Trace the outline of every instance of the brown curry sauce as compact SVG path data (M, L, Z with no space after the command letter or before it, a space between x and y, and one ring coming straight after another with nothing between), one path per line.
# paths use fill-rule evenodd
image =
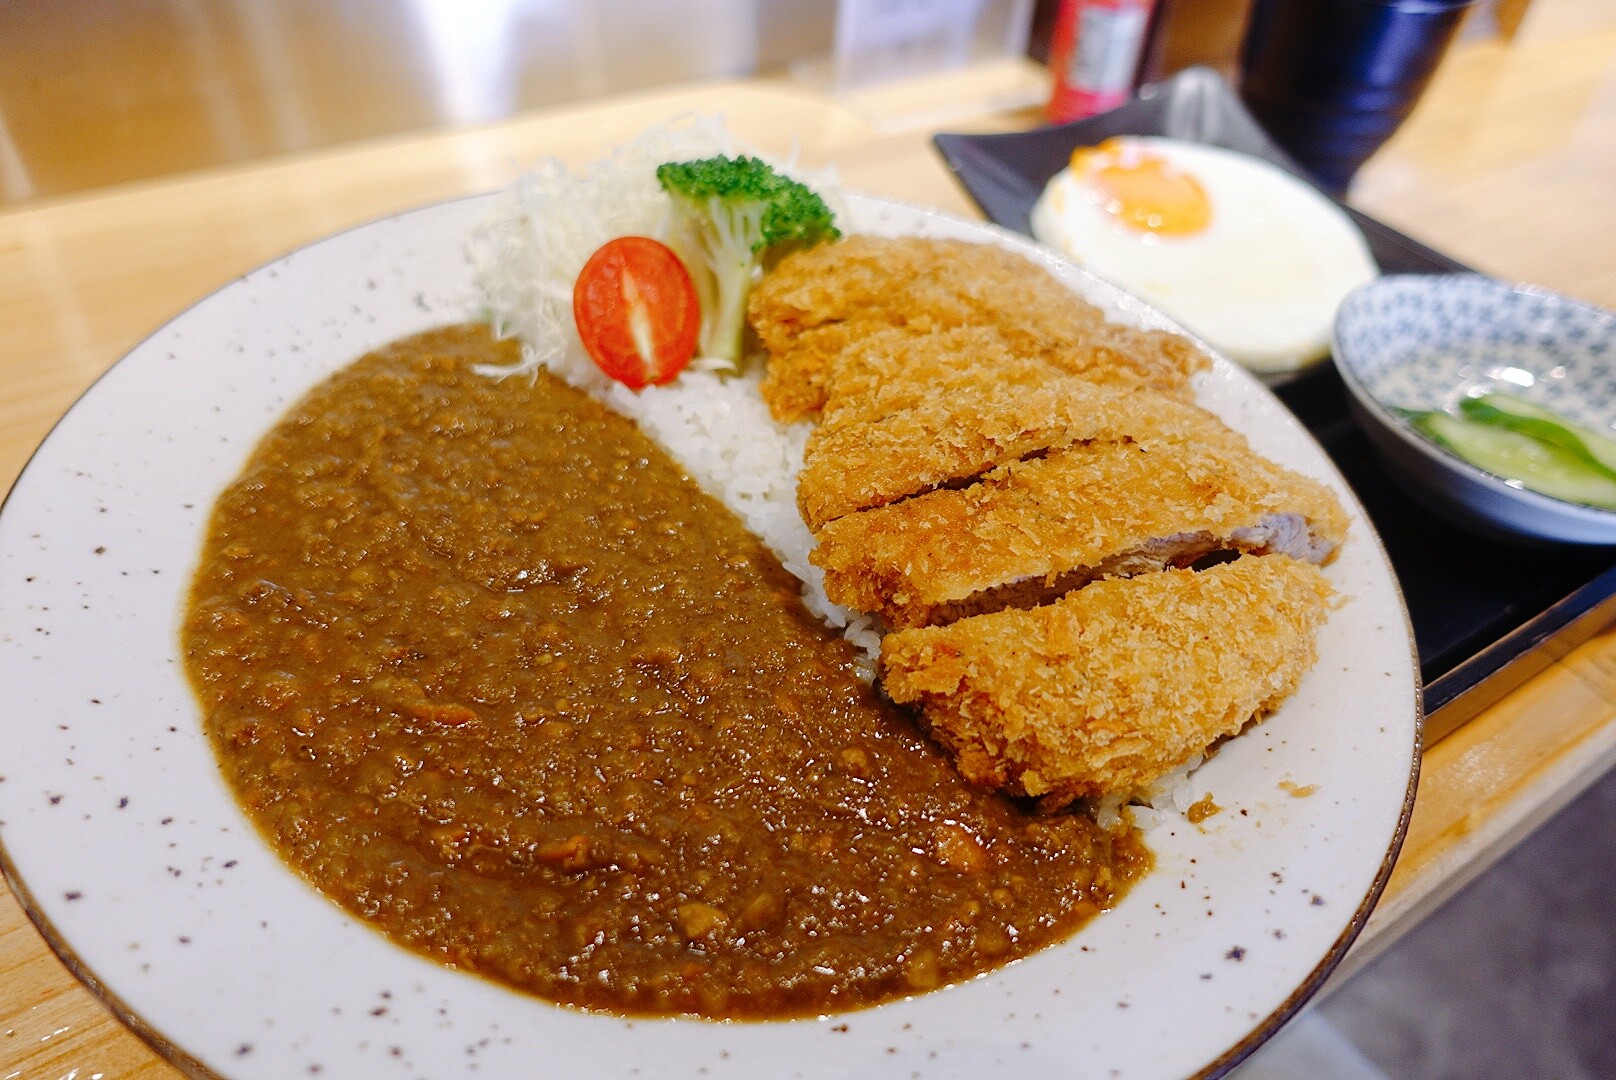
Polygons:
M361 359L314 390L265 438L215 509L182 632L186 660L221 767L242 805L280 854L328 897L407 947L557 1002L617 1013L772 1019L851 1009L958 981L1063 939L1118 897L1150 861L1135 831L1101 829L1084 814L1035 815L1029 807L970 788L912 721L856 678L851 648L803 610L795 581L731 513L705 494L628 420L554 378L486 380L470 365L512 358L481 326L420 334Z

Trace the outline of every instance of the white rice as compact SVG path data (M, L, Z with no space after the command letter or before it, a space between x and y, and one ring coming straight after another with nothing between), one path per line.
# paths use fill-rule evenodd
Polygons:
M1142 791L1134 793L1131 797L1118 795L1103 801L1096 808L1096 820L1101 827L1110 828L1117 824L1125 806L1135 825L1147 831L1175 819L1182 819L1198 799L1197 790L1190 778L1206 758L1198 754L1181 766L1159 778Z
M872 617L831 603L824 593L823 572L807 561L814 542L796 506L796 485L810 424L783 426L774 421L759 393L760 371L731 375L717 373L718 364L699 357L678 378L663 386L634 391L605 377L584 352L572 322L571 285L589 255L608 240L628 233L661 238L665 233L669 202L654 178L655 167L663 162L742 152L718 121L696 118L657 128L580 172L552 159L541 162L501 196L468 244L477 286L498 335L522 341L522 362L509 368L483 369L491 377L524 377L542 366L632 419L704 489L737 514L802 584L807 609L841 632L861 651L861 676L873 681L881 634ZM843 202L830 176L806 178L834 208ZM792 172L785 163L772 162L780 171Z

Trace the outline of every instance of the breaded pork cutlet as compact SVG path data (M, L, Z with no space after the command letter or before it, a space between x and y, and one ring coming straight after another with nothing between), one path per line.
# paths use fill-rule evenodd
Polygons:
M1033 262L998 248L950 241L854 237L784 259L753 294L752 322L772 356L763 394L779 420L821 414L806 447L797 495L830 600L886 620L880 673L889 697L918 707L926 724L971 781L1059 806L1076 799L1130 795L1277 705L1312 664L1330 590L1320 570L1345 539L1349 518L1328 487L1264 459L1217 417L1196 405L1188 380L1208 360L1185 339L1112 324Z
M1159 442L1122 439L1081 442L994 468L962 488L944 487L832 520L819 529L812 561L825 570L826 594L838 604L880 614L892 628L936 625L981 612L1045 602L1096 579L1189 565L1215 552L1286 553L1320 563L1329 560L1345 537L1349 519L1327 486L1278 466L1252 451L1241 436L1212 419L1189 438Z
M945 627L898 631L884 638L881 683L892 700L917 706L932 735L955 754L962 775L981 786L1039 798L1048 806L1111 796L1127 797L1277 706L1317 659L1316 631L1324 619L1333 592L1318 567L1282 556L1246 557L1198 572L1178 570L1095 583L1049 606L979 616Z
M921 335L967 326L992 326L1018 354L1045 359L1068 373L1136 383L1187 396L1189 376L1209 363L1204 354L1182 336L1109 322L1100 309L1082 300L1041 267L1022 256L994 245L926 238L886 238L858 235L791 254L777 264L751 294L748 318L771 356L761 391L777 420L792 422L818 413L824 405L827 373L836 357L878 329L896 327Z
M1218 418L1198 406L1142 388L1116 388L1069 376L1049 375L1023 382L1001 380L998 367L982 367L958 379L937 381L930 389L866 395L883 404L864 412L841 404L848 398L832 394L824 421L809 438L798 486L799 509L814 532L838 518L933 490L959 486L1001 466L1089 443L1122 443L1153 451L1188 442L1230 447L1243 453L1243 444Z
M866 423L943 398L976 391L984 387L1032 386L1073 377L1048 359L1014 351L995 327L971 326L920 334L901 327L881 327L830 359L826 370L825 397L818 428L829 431L844 425ZM1132 388L1138 381L1124 378L1119 384ZM1106 382L1098 372L1089 381Z

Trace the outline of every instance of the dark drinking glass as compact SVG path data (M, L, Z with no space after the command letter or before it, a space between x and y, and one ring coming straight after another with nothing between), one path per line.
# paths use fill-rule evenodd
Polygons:
M1360 165L1389 138L1414 107L1473 0L1254 0L1241 52L1240 96L1262 125L1327 191L1342 194Z

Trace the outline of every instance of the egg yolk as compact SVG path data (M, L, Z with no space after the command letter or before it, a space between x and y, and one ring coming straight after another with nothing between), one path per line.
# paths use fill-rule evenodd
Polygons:
M1072 155L1072 171L1100 193L1103 208L1125 226L1138 231L1173 236L1190 235L1204 230L1211 221L1213 207L1200 181L1160 155L1114 138L1093 147L1078 148Z

